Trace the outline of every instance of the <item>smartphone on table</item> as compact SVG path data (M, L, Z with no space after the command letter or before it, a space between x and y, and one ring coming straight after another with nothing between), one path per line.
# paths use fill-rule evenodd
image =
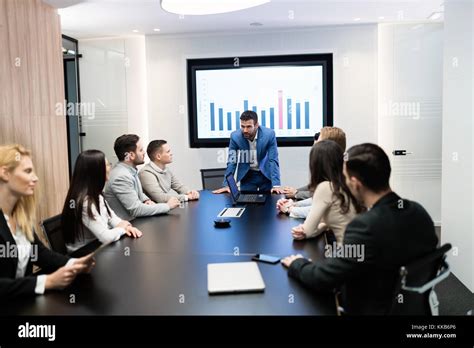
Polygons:
M273 264L279 263L280 262L280 258L274 256L263 254L256 254L256 255L252 257L252 260L259 262L263 262Z

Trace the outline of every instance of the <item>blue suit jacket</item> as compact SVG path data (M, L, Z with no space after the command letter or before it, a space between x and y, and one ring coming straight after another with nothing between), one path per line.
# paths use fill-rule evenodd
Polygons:
M260 170L263 175L271 181L272 187L276 186L280 186L280 177L278 153L277 143L275 133L272 129L259 126L258 130L257 149L257 158ZM238 183L247 173L250 169L250 164L248 158L245 154L249 154L250 148L248 140L243 135L240 129L231 133L229 148L229 152L225 177L229 174L234 174L237 166L237 161L239 160L237 179ZM224 186L228 185L224 177ZM240 157L239 159L238 152L240 150Z

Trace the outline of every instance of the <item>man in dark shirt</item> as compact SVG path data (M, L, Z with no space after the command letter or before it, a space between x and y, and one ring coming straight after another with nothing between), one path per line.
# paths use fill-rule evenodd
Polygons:
M393 291L400 266L415 260L436 249L437 241L433 221L423 207L418 203L401 198L390 189L389 182L391 169L388 157L379 146L372 144L362 144L353 147L345 153L344 173L348 187L355 197L367 207L368 211L355 217L346 228L343 245L326 245L325 260L315 263L310 262L299 255L292 255L281 261L289 270L289 275L297 279L307 286L318 291L330 291L336 288L341 289L342 305L348 314L388 314L394 297Z

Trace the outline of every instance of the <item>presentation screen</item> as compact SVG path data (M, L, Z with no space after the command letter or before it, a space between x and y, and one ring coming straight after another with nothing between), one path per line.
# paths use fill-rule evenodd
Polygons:
M305 55L242 57L188 60L188 98L190 147L228 147L230 133L240 128L240 116L243 111L252 110L256 112L261 126L274 129L279 146L297 146L310 145L313 141L314 134L324 126L332 124L332 55L328 54Z

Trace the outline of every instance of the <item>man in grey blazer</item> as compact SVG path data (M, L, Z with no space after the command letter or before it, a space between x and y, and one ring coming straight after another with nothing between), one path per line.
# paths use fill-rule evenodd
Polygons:
M179 200L175 198L165 203L156 203L149 199L143 192L141 184L138 175L137 166L144 163L145 151L142 143L139 137L134 134L125 134L116 139L113 147L119 161L110 172L109 179L105 187L104 196L107 202L114 212L123 220L131 220L137 217L148 216L166 213L179 205Z

